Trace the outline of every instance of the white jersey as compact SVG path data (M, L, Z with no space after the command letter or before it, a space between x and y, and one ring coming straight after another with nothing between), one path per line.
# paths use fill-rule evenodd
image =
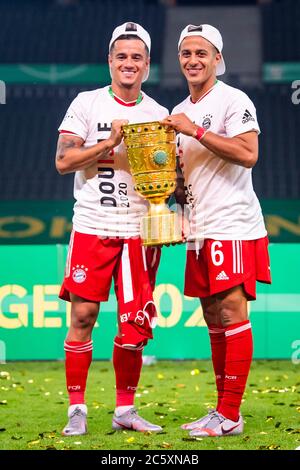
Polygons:
M140 217L146 213L149 203L134 190L134 183L130 171L125 145L123 140L120 145L114 148L110 155L98 161L97 174L87 179L83 170L75 172L74 189L74 196L76 200L74 207L73 225L75 230L79 232L111 237L120 236L135 236L140 234ZM131 123L136 123L160 120L168 116L168 110L160 105L144 93L142 101L134 106L127 106L116 101L109 93L109 86L95 90L80 93L71 104L59 129L60 132L72 133L84 139L84 147L88 148L109 137L111 126L111 122L115 119L126 119Z
M208 238L226 240L249 240L264 237L267 233L265 227L260 205L252 185L252 173L250 169L225 161L217 156L194 138L179 133L180 159L187 189L187 197L190 208L190 239L204 239ZM196 124L224 137L233 137L246 132L254 130L260 133L254 105L245 93L222 82L218 81L212 89L198 102L193 104L189 97L174 108L171 114L184 113Z

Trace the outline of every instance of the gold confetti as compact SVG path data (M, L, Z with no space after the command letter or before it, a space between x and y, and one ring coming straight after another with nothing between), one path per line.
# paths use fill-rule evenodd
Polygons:
M0 374L0 378L8 380L10 380L10 376L9 372L5 371L1 371Z
M184 384L176 384L176 387L179 388L184 388L187 386Z
M274 416L267 416L266 421L266 422L270 421L274 419Z
M127 443L131 443L135 441L135 438L133 437L131 437L126 440Z
M57 431L45 431L41 433L39 433L39 438L44 439L44 438L48 438L52 439L56 437L57 437L56 432Z
M280 448L280 446L279 445L271 444L273 445L265 446L260 446L256 449L263 450L279 450Z
M80 445L83 443L80 441L75 441L74 444L76 445Z
M164 379L164 375L160 373L158 375L157 373L157 378L160 380Z
M33 440L28 442L28 446L32 446L36 445L40 443L40 439L36 440Z
M34 383L34 380L32 379L30 379L26 381L30 384Z
M172 444L171 444L167 442L163 442L161 446L163 448L172 448Z

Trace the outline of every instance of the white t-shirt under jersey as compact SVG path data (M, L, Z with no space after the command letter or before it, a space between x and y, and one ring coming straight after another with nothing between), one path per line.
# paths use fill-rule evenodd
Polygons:
M250 169L225 161L214 154L194 138L179 133L180 158L187 188L187 195L190 208L190 221L191 239L199 239L208 238L226 240L238 239L243 240L257 239L266 236L266 231L260 205L252 185L252 173ZM174 108L171 114L184 113L197 124L223 137L233 137L248 131L254 130L260 132L253 103L245 93L222 82L218 81L212 89L198 102L193 104L189 97Z
M130 172L128 158L123 140L120 145L114 148L113 153L99 161L97 174L93 178L86 179L84 171L76 171L74 182L74 196L76 200L74 207L73 225L75 230L79 232L104 236L134 236L140 234L140 218L147 210L149 203L135 192L133 179ZM130 123L136 123L160 120L168 116L168 110L160 105L144 93L142 101L134 106L126 106L116 101L109 93L109 86L95 90L80 93L71 104L59 128L60 132L64 131L73 133L81 137L84 141L84 147L89 147L104 139L108 138L110 134L111 122L115 119L128 119Z

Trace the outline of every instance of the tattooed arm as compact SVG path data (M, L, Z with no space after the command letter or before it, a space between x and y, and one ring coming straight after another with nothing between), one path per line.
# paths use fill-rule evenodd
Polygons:
M74 172L78 170L83 170L89 167L99 159L105 156L116 146L122 141L122 125L128 124L128 120L114 120L112 123L111 133L108 139L104 140L97 144L88 148L83 147L84 140L78 136L63 134L59 135L56 156L56 169L61 175Z

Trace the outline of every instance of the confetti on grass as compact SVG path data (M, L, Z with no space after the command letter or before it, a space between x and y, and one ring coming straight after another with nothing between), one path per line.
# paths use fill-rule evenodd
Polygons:
M0 379L10 380L10 376L9 372L5 371L0 371Z
M160 446L159 444L159 447L166 449L172 448L172 444L171 444L167 442L163 442Z

